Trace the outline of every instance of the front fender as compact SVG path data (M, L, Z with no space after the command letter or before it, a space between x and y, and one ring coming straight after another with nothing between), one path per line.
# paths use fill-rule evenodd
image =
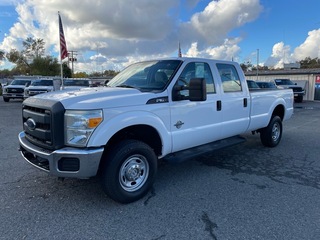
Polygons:
M97 128L94 132L89 141L87 147L93 147L102 146L106 145L111 138L118 132L124 128L136 125L147 125L153 127L158 133L160 137L162 144L162 151L163 155L171 152L172 145L170 132L168 132L170 121L167 114L168 119L164 120L157 115L153 113L144 111L135 111L119 113L112 117L109 110L108 113L104 120Z

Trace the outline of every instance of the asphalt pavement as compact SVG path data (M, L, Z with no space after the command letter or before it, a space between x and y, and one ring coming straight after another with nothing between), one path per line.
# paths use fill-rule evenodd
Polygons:
M265 148L260 142L259 135L244 134L248 141L242 144L220 150L202 157L178 164L161 163L153 189L141 200L125 205L114 202L104 194L96 178L87 180L67 179L61 181L42 172L25 162L18 151L18 133L22 130L21 107L22 101L13 100L6 104L0 97L0 239L140 239L160 240L171 239L233 239L300 239L316 240L320 239L320 102L306 102L295 104L294 116L285 123L282 141L276 148Z

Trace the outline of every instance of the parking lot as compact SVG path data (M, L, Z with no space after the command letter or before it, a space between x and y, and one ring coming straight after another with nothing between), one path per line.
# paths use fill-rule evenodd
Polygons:
M320 239L320 102L304 102L295 105L295 111L292 119L284 123L283 141L275 148L266 148L261 145L259 135L246 134L247 141L242 144L227 148L202 157L178 164L161 163L154 187L147 196L136 202L126 205L118 204L107 197L103 192L96 178L87 180L67 179L61 181L38 170L24 161L19 152L17 135L22 130L21 109L21 101L15 100L5 103L0 97L0 104L0 239L158 239L270 239Z

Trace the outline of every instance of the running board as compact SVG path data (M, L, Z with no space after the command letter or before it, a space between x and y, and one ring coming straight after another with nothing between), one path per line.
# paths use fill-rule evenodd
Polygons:
M163 158L166 161L170 163L179 163L205 154L209 152L211 152L227 147L245 142L246 140L244 137L240 136L236 136L232 137L220 140L206 144L195 147L170 154Z

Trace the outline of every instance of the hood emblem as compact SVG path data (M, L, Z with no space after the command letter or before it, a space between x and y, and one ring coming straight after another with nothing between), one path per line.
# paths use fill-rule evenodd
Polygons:
M36 122L31 118L29 118L28 120L27 118L26 124L28 129L32 131L35 130L36 126Z

